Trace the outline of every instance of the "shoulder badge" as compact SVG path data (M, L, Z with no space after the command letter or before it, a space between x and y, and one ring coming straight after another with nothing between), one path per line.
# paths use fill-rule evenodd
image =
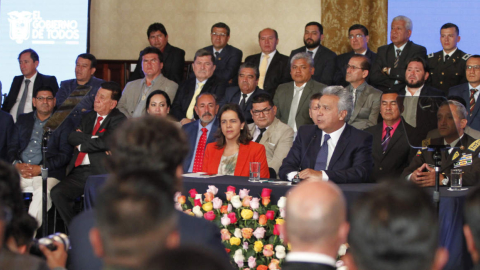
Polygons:
M456 151L456 152L452 158L452 160L456 160L454 159L458 158L459 154L460 155L458 151Z
M430 58L434 57L434 53L432 53L428 55L428 58Z
M426 147L431 144L430 141L431 143L431 138L427 138L427 139L422 140L422 147Z
M466 54L461 58L466 61L468 60L468 59L471 55L472 54Z
M419 149L416 154L418 156L420 156L422 153L421 149L420 151Z
M477 151L476 150L480 145L480 139L479 139L475 141L468 147L468 151L469 150L473 152Z

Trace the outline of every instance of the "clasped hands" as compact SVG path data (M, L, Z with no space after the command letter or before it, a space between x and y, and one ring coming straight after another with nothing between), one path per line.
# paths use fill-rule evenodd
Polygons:
M418 185L422 187L434 186L435 184L435 169L429 166L428 164L424 163L424 164L414 171L412 173L410 177L410 180ZM444 176L440 174L439 179L440 183L443 180ZM426 172L423 170L427 170Z
M309 168L304 170L303 170L298 173L298 178L308 181L322 181L322 171L317 171Z
M15 164L16 169L17 169L22 177L28 179L41 174L41 166L37 165L34 165L26 163L17 163L18 164Z

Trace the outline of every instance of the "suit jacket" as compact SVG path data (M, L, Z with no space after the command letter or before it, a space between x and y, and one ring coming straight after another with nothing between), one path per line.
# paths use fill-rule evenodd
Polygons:
M0 160L6 161L8 160L7 155L7 151L8 145L12 139L13 132L14 130L14 124L12 116L6 112L0 111Z
M182 126L182 128L186 134L188 139L189 145L189 151L184 161L183 168L184 172L188 172L191 162L194 160L195 146L197 142L196 140L198 135L198 128L201 124L199 119L195 121ZM219 126L218 118L215 117L215 119L213 123L208 137L206 142L205 149L207 144L215 142L215 134Z
M83 132L72 132L68 137L68 142L75 147L73 156L67 168L67 175L72 171L75 166L75 162L79 153L78 149L76 147L77 145L81 145L81 151L88 153L92 175L103 174L108 173L104 165L104 160L107 156L106 151L110 150L107 146L108 139L114 132L117 127L126 119L125 115L115 108L110 113L103 121L96 134L97 138L91 138L97 116L97 112L91 111L83 115L81 123L77 129L79 129Z
M236 85L238 72L242 59L243 55L242 51L228 44L222 49L219 55L215 62L216 68L214 74L219 78L227 82L232 81L231 85ZM213 53L213 46L208 46L203 48Z
M69 252L69 261L68 270L81 270L85 269L94 270L98 270L102 269L102 261L94 255L89 239L89 230L95 226L95 210L88 210L80 214L73 219L69 227L70 239L72 248ZM178 211L179 218L178 221L179 225L178 227L180 235L180 246L196 246L202 248L207 248L218 256L217 257L226 261L228 260L228 256L225 251L225 247L221 242L220 229L213 223L203 219L192 217Z
M407 66L407 62L414 57L420 57L426 60L426 48L411 41L408 41L401 53L397 68L393 68L396 56L395 47L393 43L379 47L378 50L376 59L372 67L370 77L370 83L376 88L384 91L393 87L396 80L401 84L405 84L405 74ZM385 67L391 68L389 75L384 74L381 70Z
M383 121L372 127L367 128L365 131L373 135L373 141L372 154L374 165L372 173L370 178L372 182L378 182L385 179L392 178L397 178L410 163L416 152L416 150L410 147L409 140L414 139L409 136L414 136L414 128L405 122L403 120L393 134L389 142L385 153L383 152L382 143Z
M479 184L480 174L480 157L479 159L480 148L478 145L480 141L474 139L466 134L464 134L461 140L457 143L456 147L464 146L463 150L457 148L452 150L450 155L446 150L441 152L442 159L440 173L443 173L450 178L450 170L457 167L463 170L463 186L471 186ZM403 171L402 176L404 178L420 167L423 163L434 164L433 153L426 150L423 150L415 156L407 168ZM431 145L442 145L445 143L442 137L431 141ZM461 159L470 154L471 162L460 165L457 163L462 163Z
M251 141L247 144L240 144L234 175L248 177L250 172L250 162L261 162L260 178L269 178L270 176L268 167L268 163L266 157L265 147L262 145ZM207 145L205 153L202 171L211 174L218 174L218 169L225 147L221 149L216 149L216 143L211 143Z
M318 49L313 60L314 60L314 75L311 77L318 82L328 85L332 85L333 81L333 78L335 70L335 58L337 54L329 49L321 45L320 44ZM290 61L294 55L302 52L306 52L306 47L304 46L292 51L290 57Z
M313 123L309 115L309 110L310 98L313 94L318 93L322 93L324 88L327 86L312 79L308 81L302 93L297 110L295 119L296 121L297 129L301 126ZM288 125L288 120L292 101L294 94L294 82L289 82L279 86L274 97L274 103L277 107L277 113L276 117L284 123Z
M11 251L6 248L2 248L0 251L0 269L11 269L34 270L48 270L50 269L45 261L38 257L32 255L26 254L18 254Z
M73 130L74 126L71 120L68 119L55 130L49 138L48 143L48 150L46 154L46 164L48 169L49 177L53 177L61 181L65 176L65 170L72 156L73 148L68 142L68 138L71 131ZM37 111L35 110L29 113L20 115L18 118L13 131L12 139L8 147L8 159L10 163L17 160L27 161L22 160L22 153L29 144L32 134L35 121L34 115ZM41 165L42 164L34 164L36 165Z
M372 154L372 135L357 129L347 124L340 137L329 163L329 167L325 172L328 176L330 180L336 183L355 183L368 182L369 176L373 166ZM279 172L281 179L287 180L287 174L294 171L302 170L308 168L314 169L317 157L321 147L321 140L324 132L315 125L306 125L299 128L298 132L291 149L287 156L284 160Z
M457 49L448 60L444 63L444 57L443 50L438 52L429 54L427 59L428 65L430 69L430 75L428 79L427 84L444 92L446 96L449 96L448 92L451 87L462 84L467 82L466 75L466 62L471 55L466 53L457 48Z
M233 87L228 87L225 92L225 95L223 99L220 103L220 108L224 105L228 103L232 103L239 104L242 97L241 89L237 86L231 86ZM257 87L256 88L250 97L247 99L246 104L245 110L243 110L243 113L245 117L247 124L253 123L252 115L251 114L250 110L252 109L252 101L255 96L260 94L264 94L267 93L267 92Z
M167 43L164 50L162 54L163 62L163 66L162 73L166 78L175 82L179 84L183 81L185 64L185 51L179 48L172 46L168 43ZM139 56L136 67L133 73L130 74L128 82L144 78L145 76L142 69L142 58L143 57Z
M174 116L179 121L186 117L187 110L194 96L196 84L196 78L190 78L180 84L176 95L173 101L170 114ZM209 78L201 90L200 94L205 93L210 93L214 94L217 98L218 103L224 96L227 85L225 81L219 79L214 75ZM198 120L198 117L194 111L194 118Z
M294 132L292 128L287 125L283 123L276 117L272 123L264 133L259 143L265 147L266 151L267 160L269 167L274 169L277 174L284 158L286 157L289 151L293 144ZM253 136L257 124L253 123L248 125L249 130L251 135Z
M142 86L145 80L146 79L139 79L134 81L128 82L123 91L122 96L119 101L117 107L125 116L129 118L132 117L138 103L142 90ZM169 95L170 100L174 100L177 91L178 85L174 82L166 78L161 74L156 79L151 89L153 91L159 89L164 91ZM147 110L143 109L144 115Z
M449 92L449 96L459 96L463 98L465 100L467 112L470 112L470 98L469 83L463 83L465 84L458 85L451 88L450 88ZM472 128L480 131L480 112L479 114L480 108L480 101L477 97L476 104L472 113L468 113L467 119L468 123L468 125ZM480 91L480 87L478 87L479 89Z
M10 113L10 111L15 104L24 78L24 75L15 76L12 83L8 96L5 99L2 108L3 111ZM55 95L58 90L58 84L57 80L55 76L44 75L38 72L33 86L33 93L41 87L46 86L50 86L53 90Z
M349 82L346 81L346 66L353 55L355 55L354 51L351 51L340 55L335 58L335 65L334 84L337 85L341 85L345 87L349 85ZM372 52L368 47L365 55L371 62L372 65L375 61L377 54L373 52ZM367 76L366 80L368 84L371 76ZM370 68L369 73L372 69Z
M323 264L312 263L304 262L290 262L286 261L282 268L284 270L335 270L336 268L329 265Z
M382 92L369 85L365 81L365 85L363 90L359 96L357 95L355 104L354 109L348 123L349 124L358 129L364 130L369 127L376 125L377 123L380 110L380 103ZM353 88L350 83L346 88L353 94Z
M282 54L277 50L273 57L267 70L266 75L264 81L263 89L269 93L274 96L277 88L280 84L288 82L292 80L290 73L290 66L289 57ZM258 53L260 54L251 55L246 58L245 61L246 62L252 63L259 67L262 53Z

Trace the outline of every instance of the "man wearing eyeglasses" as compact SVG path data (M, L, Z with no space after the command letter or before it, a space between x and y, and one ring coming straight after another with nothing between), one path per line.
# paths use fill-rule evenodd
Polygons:
M353 55L346 66L346 81L350 84L345 88L353 94L353 103L354 109L348 123L354 127L363 130L377 124L378 117L380 109L380 100L382 92L367 83L366 79L369 73L370 66L370 61L366 56L360 55Z
M463 98L467 104L466 108L468 113L467 117L468 125L472 128L480 131L480 105L476 104L480 100L478 100L480 88L480 55L473 55L467 60L466 65L466 77L468 82L454 87L450 88L449 92L449 96L459 96Z
M265 146L270 173L270 178L275 178L281 165L283 160L287 155L293 143L294 132L293 129L276 118L277 108L274 104L272 97L268 94L259 94L253 98L251 112L254 123L248 124L249 131L254 141Z
M345 79L346 71L346 66L351 57L355 55L363 55L367 57L372 64L375 60L376 54L369 49L367 44L369 40L368 30L365 26L358 24L353 24L349 29L349 37L348 35L349 42L353 50L349 52L340 55L335 58L335 63L336 69L334 77L334 84L337 85L347 86L349 83ZM365 80L368 82L369 77Z
M32 201L29 208L29 214L36 218L39 227L42 223L42 188L41 165L43 164L42 151L42 143L44 131L44 126L51 116L56 103L54 95L54 90L48 86L40 87L34 94L32 103L35 110L29 113L20 115L15 125L11 142L8 148L8 158L16 167L21 177L21 185L24 190L29 187L33 188L33 192ZM48 175L47 186L48 192L64 178L66 168L71 158L73 152L73 148L68 142L68 138L69 134L74 127L71 120L68 117L63 124L58 127L49 137L48 142L48 151L46 155L46 163L48 170ZM47 202L47 208L51 208L51 199L48 195Z
M222 22L220 22L213 25L211 29L211 39L212 45L204 48L205 49L213 52L215 58L215 62L216 68L214 74L221 79L227 82L231 85L236 85L236 78L239 67L241 63L243 54L242 51L228 44L230 36L230 30L229 26Z

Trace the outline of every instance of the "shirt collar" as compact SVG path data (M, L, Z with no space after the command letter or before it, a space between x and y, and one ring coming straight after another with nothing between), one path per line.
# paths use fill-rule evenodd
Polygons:
M329 266L335 267L336 263L335 259L331 257L324 254L319 253L307 252L291 252L287 254L286 259L287 262L302 262L313 263L331 265Z
M406 97L411 96L409 97L413 96L417 97L420 96L421 90L423 89L424 85L423 85L412 95L408 89L408 86L405 86L405 91L406 91L405 95Z
M480 91L480 85L475 88L469 83L468 86L469 84L469 90L476 89Z
M311 50L307 48L306 47L306 52L310 51L314 53L312 54L316 55L317 52L320 47L321 46L316 47L315 49Z
M209 78L206 79L202 82L199 81L197 77L196 80L196 85L199 83L203 83L205 85L207 82Z
M454 50L449 53L446 53L443 49L443 54L445 58L446 55L450 55L448 56L450 57L455 53L458 48L455 48Z
M461 140L464 135L462 133L462 135L451 143L450 144L446 142L445 138L444 141L444 145L449 145L451 147L455 147L460 140Z
M346 126L345 122L344 125L342 127L335 131L331 133L329 133L323 132L322 137L322 145L323 143L324 135L327 134L331 135L330 136L330 138L334 145L336 145L338 141Z
M297 87L294 81L294 90L297 91L302 91L305 87L307 83L307 82L302 85L298 87L298 85Z
M224 48L221 49L217 51L212 45L213 49L214 56L217 56L215 54L216 52L221 53L222 52Z
M210 131L214 122L215 122L215 119L214 119L208 124L206 125L208 126L203 127L201 123L201 121L199 118L198 123L198 131L201 132L202 128L207 128L208 131Z
M274 51L268 54L270 60L271 59L274 57L274 56L276 52L276 50L274 50ZM263 58L266 54L262 52L261 54L261 58Z
M37 116L37 111L35 110L33 114L35 122L36 121L38 120L40 123L43 123L49 120L53 114L53 111L48 118L43 121L40 121Z
M144 87L152 87L155 83L157 80L158 79L162 76L164 75L161 72L158 76L153 79L151 85L149 86L146 84L146 79L147 81L146 77L144 77L142 83L146 86Z
M399 47L398 47L395 45L394 44L395 50L400 49L402 53L405 47L408 42L408 40L406 43Z
M38 72L34 72L36 73L30 78L28 78L29 81L30 79L30 82L34 82L37 76ZM26 80L27 78L24 76L24 80Z

